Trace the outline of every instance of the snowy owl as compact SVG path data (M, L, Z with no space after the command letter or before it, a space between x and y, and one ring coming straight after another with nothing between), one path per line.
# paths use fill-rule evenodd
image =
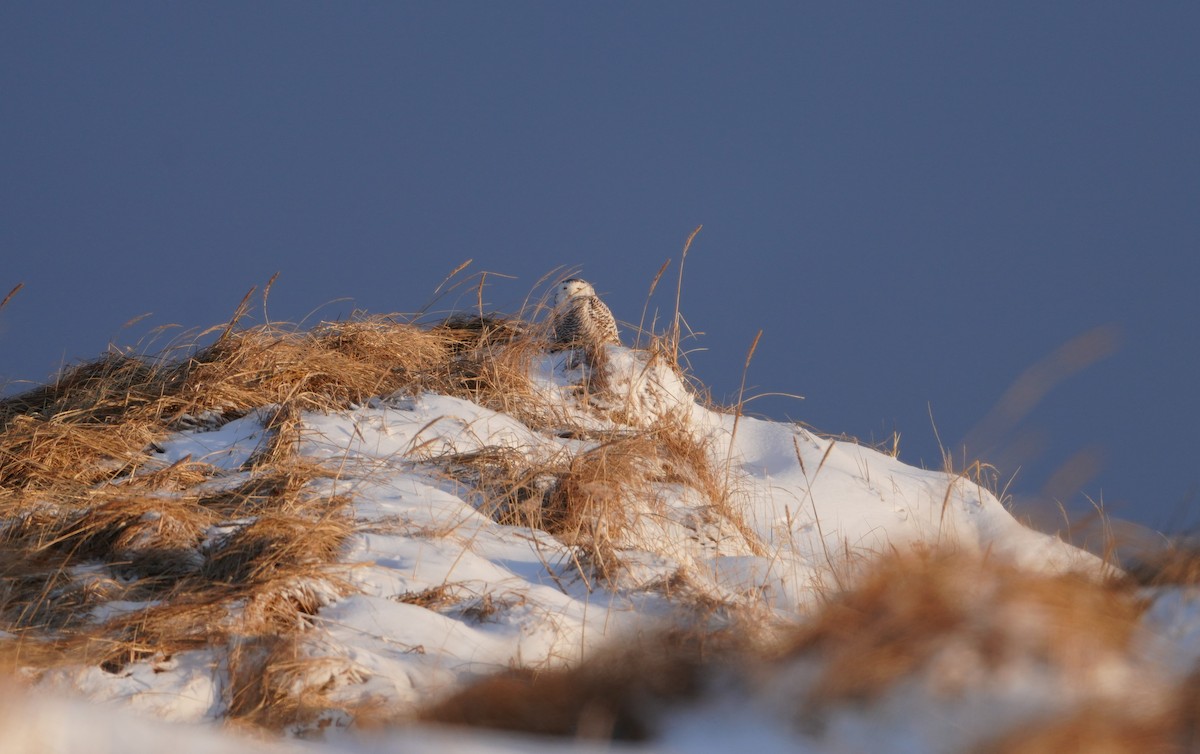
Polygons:
M592 351L605 344L619 344L620 340L614 317L608 307L598 298L592 285L580 279L573 278L560 282L555 291L552 324L552 339L555 349L568 348L581 348Z

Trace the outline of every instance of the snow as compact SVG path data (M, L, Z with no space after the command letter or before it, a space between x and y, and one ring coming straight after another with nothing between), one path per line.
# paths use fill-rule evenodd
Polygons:
M172 441L161 448L163 459L168 463L175 463L190 457L193 461L207 463L222 469L235 470L247 462L266 435L261 414L257 412L228 423L215 430L197 430L181 433Z
M95 702L110 704L143 715L170 722L196 722L217 720L224 710L220 689L222 674L218 662L210 651L177 653L170 658L131 664L116 675L98 667L76 667L53 671L43 678L40 686L47 691L74 691Z
M335 598L314 617L301 649L313 662L295 684L322 688L346 706L373 702L402 715L461 688L475 678L512 667L544 669L575 665L599 647L660 625L672 614L668 599L643 587L682 571L715 596L758 603L773 619L800 621L829 593L846 564L864 556L917 546L948 545L1046 572L1102 573L1104 565L1090 554L1020 525L991 493L963 476L915 468L868 447L818 436L798 426L710 410L699 404L676 372L642 352L610 348L610 393L584 401L571 389L579 377L558 354L534 360L530 383L549 415L598 431L648 427L666 419L679 423L701 443L734 491L730 503L744 518L749 534L706 512L708 503L684 485L661 482L625 542L625 568L615 584L600 584L581 575L571 548L541 530L499 524L479 509L477 492L445 471L445 457L501 447L532 462L575 457L600 443L538 427L459 398L433 394L385 396L343 413L304 415L299 453L336 471L326 491L352 497L356 529L343 554L341 573L352 593ZM491 752L561 748L566 744L483 732L449 734L417 728L373 735L344 729L336 718L325 743L247 740L215 727L225 710L221 692L227 670L214 652L202 650L133 663L116 675L95 667L61 668L41 677L34 697L0 705L0 726L12 751L204 752L442 750ZM812 674L803 668L762 688L718 693L670 718L661 741L638 750L707 751L955 751L1015 723L1061 708L1084 693L1038 663L1017 663L983 684L946 681L976 672L974 650L948 642L935 661L942 682L975 689L963 694L935 694L919 679L906 681L875 702L834 712L820 737L797 736L779 706L796 695L778 683L800 683ZM1200 654L1200 597L1184 590L1158 596L1146 618L1147 664L1191 668ZM232 472L250 459L265 437L265 410L212 429L202 427L177 434L159 448L167 464L190 457ZM1113 696L1141 670L1099 657L1089 693ZM455 597L447 606L428 608L405 599L441 587ZM113 603L96 620L138 606Z

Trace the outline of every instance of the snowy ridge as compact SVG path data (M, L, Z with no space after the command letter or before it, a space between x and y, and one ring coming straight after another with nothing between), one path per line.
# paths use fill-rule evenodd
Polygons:
M541 354L530 364L529 379L539 421L526 421L460 398L432 393L384 396L342 413L305 413L300 417L298 455L332 472L314 483L320 495L349 497L355 528L329 581L317 579L295 585L321 605L302 635L292 684L297 691L315 690L329 709L289 733L322 737L348 750L372 751L372 743L356 736L355 710L384 710L386 719L402 719L490 674L514 668L545 670L573 667L602 647L677 621L686 613L668 583L756 614L765 626L801 623L829 599L861 563L891 553L944 548L1047 574L1104 575L1106 565L1088 553L1020 525L991 493L964 477L913 468L868 447L818 437L794 425L717 412L698 404L676 371L645 352L610 346L604 390L589 394L581 367L570 368L565 354ZM961 724L928 725L930 698L914 679L897 686L868 717L852 706L832 715L818 738L790 731L792 713L772 709L786 699L800 698L820 663L798 658L795 673L767 678L757 690L711 700L666 722L664 743L680 749L713 750L745 740L749 725L769 750L806 745L817 751L872 751L882 739L903 751L957 750L1020 721L1081 700L1114 699L1141 672L1123 656L1101 656L1083 683L1066 679L1058 665L1014 663L1009 680L994 684L972 647L948 641L929 672L962 693L951 719L983 719L963 732ZM665 424L683 432L674 441L703 451L708 465L685 468L664 455L641 462L642 484L616 494L607 488L584 492L621 506L613 527L589 530L591 546L603 539L615 565L603 576L581 559L584 545L498 515L486 475L532 468L518 497L505 499L514 510L551 506L562 478L536 469L563 469ZM226 667L220 654L201 650L132 663L117 675L97 667L72 667L44 673L36 685L41 692L70 693L164 720L186 723L217 722L226 714ZM217 428L180 431L157 447L163 467L190 458L227 470L232 479L269 438L268 408ZM507 739L483 736L463 750L504 751ZM72 747L36 730L29 735L53 752ZM715 721L735 707L746 724L732 729ZM113 751L148 752L152 743L113 743ZM209 537L225 536L245 521L214 525ZM245 744L245 751L270 751L299 744ZM719 500L706 485L715 478L725 490Z

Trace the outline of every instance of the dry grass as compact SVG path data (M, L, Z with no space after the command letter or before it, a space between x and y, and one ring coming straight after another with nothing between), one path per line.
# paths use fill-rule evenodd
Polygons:
M820 658L822 669L812 685L805 709L871 699L890 689L898 680L919 672L938 671L937 660L951 638L988 672L994 671L1020 655L1044 658L1071 676L1085 677L1106 657L1125 656L1143 608L1130 592L1073 575L1055 576L1029 572L1007 564L954 553L892 555L870 563L867 576L851 591L834 600L792 640L784 656Z
M1036 724L1006 734L976 749L981 754L1161 754L1200 751L1200 672L1194 671L1169 696L1155 705L1137 704L1093 704L1085 706L1074 714Z
M644 740L654 735L659 717L672 706L699 699L716 663L736 656L737 638L731 633L669 632L647 636L626 644L622 649L605 653L575 669L538 673L522 669L492 676L420 712L420 720L449 725L465 725L545 735L606 740Z
M542 399L529 380L530 364L545 351L545 328L518 319L479 314L421 326L393 317L367 317L301 330L275 325L238 329L234 323L213 330L215 342L179 356L180 349L153 358L115 352L65 371L55 382L0 401L0 628L18 637L3 643L4 663L29 669L84 663L119 672L127 663L202 648L215 649L230 665L230 717L274 728L315 713L321 696L293 678L310 662L296 653L312 614L347 587L329 571L353 526L346 499L316 492L335 471L296 456L304 412L343 410L377 396L435 390L511 414L535 429L586 437L591 430L574 424L559 403ZM641 508L657 483L692 486L717 509L727 498L702 446L679 432L657 427L604 440L591 452L533 462L507 448L442 460L450 472L480 491L486 509L502 522L542 528L576 546L592 571L608 577L618 566L627 511L636 500ZM232 472L188 457L166 466L156 459L157 444L176 430L216 428L253 413L262 420L266 438L245 465ZM456 596L448 607L484 622L506 607L493 599ZM418 596L432 607L452 597L447 593ZM104 612L115 599L128 606L116 613Z
M160 395L165 375L147 359L120 353L108 353L94 361L77 366L64 372L55 382L0 401L0 426L6 427L17 416L28 416L46 419L53 417L66 421L102 424L107 420L125 417L128 412L152 401L157 391Z
M285 730L302 737L321 737L325 729L334 724L367 718L377 713L372 704L349 705L336 697L336 691L343 686L360 683L369 676L350 660L311 653L304 634L292 632L280 635L259 635L240 641L228 658L232 689L229 704L229 721L237 726L260 730Z
M762 555L764 550L731 503L731 496L704 445L677 426L662 424L617 437L573 458L548 494L536 521L529 522L580 550L582 558L602 580L613 582L621 569L620 551L636 541L641 516L663 517L659 499L663 486L679 486L695 491L707 504L699 512L728 522L741 533L751 549Z
M173 428L181 421L228 420L268 405L293 405L299 410L334 410L410 386L445 369L455 343L447 328L422 328L384 316L324 324L308 332L269 324L244 330L227 330L217 341L178 360L113 354L68 370L56 382L0 401L0 425L7 429L18 417L33 417L68 425L93 426L147 422Z
M391 322L386 316L322 325L310 332L285 330L267 326L231 333L201 351L178 368L175 402L162 406L160 416L176 417L214 411L240 416L262 406L292 404L299 410L334 410L407 387L446 361L449 345L440 334L408 324Z
M143 457L143 451L158 435L150 425L140 422L104 423L22 415L11 418L0 440L0 484L9 492L24 490L43 490L63 484L89 485L117 478Z
M530 380L530 368L535 359L544 355L547 343L547 327L493 316L452 317L430 331L448 339L452 345L452 355L441 372L420 383L422 389L462 398L489 409L510 415L535 430L549 430L568 421L559 403L548 401L540 395Z
M649 427L598 432L581 427L562 429L576 438L588 437L598 444L585 451L572 455L564 452L549 458L533 458L516 447L488 446L475 451L431 458L451 476L479 492L481 509L500 523L543 530L575 549L577 563L586 579L615 585L623 569L622 550L646 545L642 524L665 517L661 497L683 487L705 502L697 512L704 519L723 522L738 533L749 550L762 555L766 550L740 514L728 482L714 464L712 450L680 425L661 421Z
M580 558L589 565L596 576L610 582L615 581L621 567L620 552L626 545L630 529L638 524L636 517L646 506L633 504L635 496L646 493L650 476L656 472L657 447L651 436L636 434L627 438L612 440L574 458L547 497L546 502L529 524L547 531L580 551Z
M1159 693L1150 681L1137 690L1136 703L1112 697L1112 662L1132 662L1131 646L1141 607L1133 591L1080 578L1030 573L996 561L946 552L884 557L867 566L848 590L834 597L805 624L756 633L734 623L721 630L651 635L590 659L577 668L543 673L514 672L486 679L422 711L422 720L558 736L640 740L655 737L674 708L696 705L705 708L736 697L759 712L776 711L775 724L817 744L830 719L863 713L884 696L927 694L938 707L962 696L1010 686L1013 666L1039 664L1073 691L1077 702L1050 718L1033 718L992 739L985 732L972 750L992 754L1024 752L1147 752L1187 750L1196 730L1196 698L1192 685L1172 691L1160 682Z
M356 678L352 664L310 653L307 642L312 615L348 589L333 567L354 527L348 499L325 491L338 471L297 457L304 412L343 410L378 396L434 390L512 415L533 429L588 442L588 450L542 457L504 446L430 458L480 495L480 508L502 524L542 529L570 547L587 580L619 584L628 551L646 546L644 533L668 518L664 499L685 490L701 518L735 531L745 552L770 557L739 513L738 494L712 447L669 414L615 431L629 409L588 400L604 378L580 386L581 402L611 422L580 423L530 383L530 366L546 347L539 325L480 312L423 327L397 317L367 317L300 330L285 327L223 328L215 342L179 357L148 358L114 353L67 371L55 382L0 402L0 627L16 637L0 642L0 668L25 670L86 663L116 673L132 662L201 649L213 649L230 670L227 700L231 722L278 730L336 713L354 717L368 712L340 708L334 690ZM985 677L1018 655L1040 659L1068 677L1088 679L1097 656L1126 657L1141 608L1128 585L1033 575L999 563L943 553L887 556L849 575L810 622L787 631L710 593L685 571L639 587L687 607L689 628L648 635L571 670L516 671L487 679L421 713L424 720L602 739L649 739L669 708L701 699L719 678L752 695L802 664L808 669L802 693L787 698L791 724L799 730L836 707L869 704L910 678L931 678L950 690L969 690L943 659L947 644L965 647ZM1195 701L1183 701L1151 716L1090 704L1065 720L986 743L993 752L1072 750L1152 751L1197 729ZM245 465L231 471L186 457L169 466L156 458L155 444L181 428L211 428L256 412L267 437ZM499 597L472 594L452 583L397 597L402 602L486 623L510 607ZM1180 553L1142 580L1146 583L1197 583L1196 554ZM672 333L651 343L665 363L678 370L681 320L676 312ZM1193 682L1179 696L1195 700Z
M458 354L491 337L450 326L423 328L382 316L321 325L308 332L271 326L238 330L229 325L215 342L180 358L148 358L114 353L68 370L54 383L0 401L0 619L0 627L19 638L2 643L5 666L27 668L89 663L116 672L130 662L205 647L225 654L236 671L230 693L232 716L263 723L263 703L271 708L270 724L313 712L303 700L285 701L288 686L271 666L282 652L248 651L268 637L283 648L298 640L321 605L347 588L330 571L353 527L345 498L317 492L313 483L336 473L296 457L302 412L343 409L377 395L461 382L453 365ZM155 459L155 444L174 430L218 425L259 410L267 438L240 472L232 473L188 458L166 467ZM115 599L130 607L106 618L97 611Z

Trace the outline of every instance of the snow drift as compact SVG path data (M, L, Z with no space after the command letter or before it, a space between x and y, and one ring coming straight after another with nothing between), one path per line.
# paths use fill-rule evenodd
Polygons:
M1175 693L1186 676L1168 666L1193 643L1178 621L1191 608L1187 591L1171 592L1148 620L1100 559L1017 523L992 492L966 474L917 469L874 449L699 403L672 359L661 351L608 347L602 374L590 374L566 352L548 353L529 326L482 317L429 329L381 320L323 326L310 334L228 330L210 350L168 365L118 360L68 376L56 387L6 400L5 603L7 663L36 693L108 703L125 712L189 725L234 721L366 752L388 740L391 727L425 720L643 740L645 746L708 751L745 744L778 749L954 751L985 744L1016 752L1020 727L1092 714L1159 738L1178 734ZM55 715L80 715L78 706L33 701L0 724L47 750L70 750L78 739L53 733ZM157 734L125 738L108 718L94 722L112 751L148 751ZM644 682L647 672L686 680L687 694ZM503 751L511 740L474 737L469 747ZM444 734L423 729L412 745L439 746ZM227 746L226 736L207 732L195 749ZM558 717L517 726L533 710L549 710ZM292 744L237 743L248 751Z

